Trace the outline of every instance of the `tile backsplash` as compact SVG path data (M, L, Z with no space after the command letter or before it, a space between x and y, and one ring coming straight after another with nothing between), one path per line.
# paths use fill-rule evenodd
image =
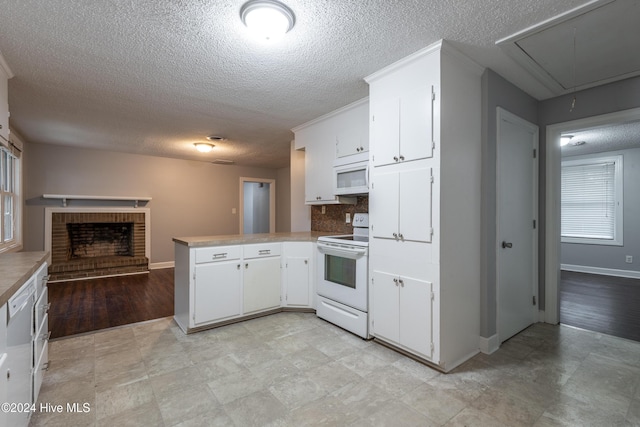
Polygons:
M346 213L350 213L353 220L353 213L368 213L368 196L358 196L356 205L324 205L326 213L322 214L322 206L311 206L311 230L322 232L334 232L337 234L350 234L354 231L351 223L347 224L345 221Z

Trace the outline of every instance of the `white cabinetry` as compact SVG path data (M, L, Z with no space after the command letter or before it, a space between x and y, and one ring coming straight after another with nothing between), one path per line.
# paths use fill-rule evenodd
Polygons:
M241 294L242 290L241 275L241 247L229 246L230 247L199 248L194 250L196 263L193 276L194 295L193 304L193 319L194 325L199 325L230 318L241 315Z
M370 156L373 163L369 204L371 231L369 265L371 284L371 330L374 337L415 355L447 372L479 352L480 310L480 216L481 116L480 67L444 42L438 42L366 78L370 86Z
M370 193L370 215L371 233L374 238L388 238L426 242L431 242L431 203L432 169L428 167L422 167L418 169L398 170L386 168L374 172Z
M383 98L371 104L371 140L376 149L371 158L373 167L404 162L432 157L433 147L435 143L433 126L434 116L433 106L436 88L434 72L426 74L422 77L427 84L401 90L387 98Z
M365 142L368 138L368 99L364 99L292 129L295 134L295 149L305 149L305 204L322 204L355 203L355 198L348 198L334 195L334 187L333 166L337 158L341 159L339 164L345 164L361 160L367 160L367 146Z
M7 359L8 361L7 350L7 337L6 333L7 307L6 303L0 307L0 403L8 402L7 397L8 387L6 373ZM4 426L8 425L6 420L7 416L4 411L0 411L0 426Z
M282 309L283 291L290 297L287 306L301 308L311 308L313 303L312 268L313 242L280 242L223 246L192 247L176 242L175 247L175 273L174 318L183 331L190 332L208 328L216 325L242 320L257 315ZM289 266L283 274L283 260ZM283 259L283 247L287 248L285 258Z
M243 249L244 253L243 306L243 314L249 314L279 307L281 303L281 243L269 243L267 244L246 245Z
M36 303L33 310L34 315L33 366L33 402L35 403L37 399L43 379L44 373L48 367L48 345L50 336L50 332L48 326L48 314L49 310L47 280L48 280L47 265L45 262L36 273Z
M313 305L312 297L314 290L312 285L313 269L312 260L313 262L314 245L310 242L288 242L284 244L284 268L283 287L284 303L286 307L294 307L311 308Z
M374 324L375 326L376 336L412 349L430 361L432 357L432 305L434 296L430 282L374 270L372 275L375 291L373 298L373 311L377 313Z

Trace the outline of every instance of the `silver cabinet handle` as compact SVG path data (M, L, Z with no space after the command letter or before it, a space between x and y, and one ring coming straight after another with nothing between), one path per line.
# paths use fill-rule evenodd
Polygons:
M245 269L248 269L249 264L247 263L245 263Z
M49 331L46 335L42 336L41 340L44 342L48 341L49 340L51 335L51 331Z
M400 286L404 287L404 281L401 279L398 280L398 281L400 284Z
M399 239L404 240L403 234L401 233L399 234L398 235Z
M405 157L402 155L400 155L399 158L402 162L403 161L405 160Z
M396 286L398 286L398 280L399 279L395 278L393 280Z
M397 239L398 238L398 234L394 232L392 235L393 235L393 237Z
M237 269L240 270L241 266L240 264L237 264Z
M217 254L213 254L212 259L226 258L228 253L219 253Z
M259 250L259 255L266 255L270 254L270 250L266 249L268 250Z
M394 156L393 158L395 162L399 162L397 161L399 160L397 156Z

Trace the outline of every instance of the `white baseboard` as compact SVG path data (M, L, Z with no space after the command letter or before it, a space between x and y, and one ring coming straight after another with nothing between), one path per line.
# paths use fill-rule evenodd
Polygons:
M149 269L152 270L169 268L173 268L175 267L175 263L174 261L170 261L168 262L150 263L149 265Z
M491 354L499 349L499 343L497 333L492 336L487 338L483 337L480 337L480 345L479 347L481 352L485 354Z
M605 275L610 276L630 278L640 279L640 271L625 270L604 268L578 265L561 264L561 270L593 274Z

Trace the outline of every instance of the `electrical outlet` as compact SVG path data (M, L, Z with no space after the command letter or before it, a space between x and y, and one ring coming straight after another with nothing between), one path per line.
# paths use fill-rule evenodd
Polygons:
M633 263L633 256L629 255L628 254L625 258L625 262L628 263Z
M347 224L351 223L351 215L350 213L346 213L346 222Z
M326 207L327 206L323 205L321 207L321 214L326 214Z

